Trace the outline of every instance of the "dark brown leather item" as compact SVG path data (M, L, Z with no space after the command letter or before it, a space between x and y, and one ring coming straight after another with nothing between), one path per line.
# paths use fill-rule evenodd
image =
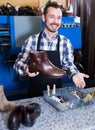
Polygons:
M34 125L36 118L38 118L40 116L41 110L40 105L37 103L32 102L32 103L27 106L20 105L15 107L10 113L8 119L7 125L10 130L18 130L20 126L20 124L22 124L29 127Z
M35 119L33 117L34 109L32 109L29 107L24 107L22 115L22 123L25 127L26 126L30 127L34 125L35 121Z
M44 75L51 78L60 78L66 75L66 71L63 70L59 68L52 64L50 60L48 58L47 52L45 51L32 51L30 54L29 67L29 71L31 72L35 71L33 72L39 72Z
M22 114L24 107L25 106L16 106L10 113L8 119L8 124L7 124L9 129L12 130L18 130L20 126L20 124L22 120Z
M40 116L41 110L40 105L37 103L33 103L29 104L26 108L25 106L24 108L22 116L22 124L29 127L33 126L36 120L36 118Z
M37 103L32 102L32 103L28 105L28 108L32 110L33 110L32 117L34 121L37 117L39 117L41 112L41 108L39 104Z

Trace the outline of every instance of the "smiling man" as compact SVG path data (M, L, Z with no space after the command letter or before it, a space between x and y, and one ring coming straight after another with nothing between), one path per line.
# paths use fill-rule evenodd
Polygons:
M39 72L33 73L29 72L29 67L28 63L29 59L29 55L31 51L40 51L42 50L47 51L48 55L48 58L53 62L55 66L60 67L67 72L68 76L72 79L74 83L77 87L81 87L84 88L86 84L85 83L84 78L89 78L89 76L85 74L79 72L79 71L75 65L74 64L73 48L71 43L69 39L62 35L58 34L58 29L60 28L62 19L62 12L59 5L58 6L57 2L51 2L47 4L42 15L42 19L45 24L43 31L33 35L26 39L25 42L22 47L22 50L18 56L17 60L15 62L14 67L17 73L22 76L26 75L30 77L31 77L31 86L30 90L31 96L37 96L42 95L43 90L46 89L47 84L51 85L56 84L57 87L61 87L61 80L59 79L52 79L42 76Z

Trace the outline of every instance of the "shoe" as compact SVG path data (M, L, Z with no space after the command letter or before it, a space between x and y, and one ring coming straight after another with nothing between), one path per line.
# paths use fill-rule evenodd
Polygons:
M35 121L34 116L33 118L34 109L32 109L29 107L24 107L24 109L22 115L22 123L25 127L26 126L30 127L34 125Z
M40 115L41 111L40 105L36 103L32 103L30 104L26 107L24 107L24 110L22 116L22 124L29 127L34 125L36 118Z
M22 114L24 107L25 106L16 106L11 112L8 119L8 124L7 124L9 129L12 130L18 130L20 126L20 124L22 120Z
M62 69L60 69L51 63L51 62L48 58L47 52L45 51L33 51L30 53L29 68L30 73L31 72L35 71L33 72L37 72L37 71L43 74L48 77L55 78L60 78L66 75L66 71L65 71Z
M6 98L5 93L4 95L3 85L0 85L0 111L5 112L9 111L15 108L16 105L15 102L11 101L8 101Z
M33 109L33 111L32 115L33 119L37 119L35 118L39 117L40 113L41 113L41 109L39 104L37 103L32 103L27 106L32 109Z

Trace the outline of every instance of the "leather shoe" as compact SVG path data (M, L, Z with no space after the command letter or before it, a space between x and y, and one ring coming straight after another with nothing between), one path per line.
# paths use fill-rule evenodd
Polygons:
M32 103L27 106L31 109L33 109L32 118L35 119L38 117L39 117L40 113L41 113L41 109L39 104L37 103Z
M48 77L55 78L60 78L66 75L66 71L64 71L64 70L59 68L52 64L50 60L48 58L47 52L45 51L33 51L31 52L30 52L29 67L29 71L31 72L35 71L33 72L37 72L37 71L43 74Z
M11 112L8 119L8 128L11 130L17 130L20 126L20 124L22 120L22 112L24 107L22 106L16 106Z
M36 103L32 103L30 104L26 107L24 107L24 110L22 116L22 124L29 127L32 126L33 126L34 122L35 124L35 119L40 115L41 111L40 105Z
M22 116L22 124L25 126L29 126L27 127L34 126L32 125L36 122L35 121L32 115L34 111L35 110L28 107L24 107L24 108Z

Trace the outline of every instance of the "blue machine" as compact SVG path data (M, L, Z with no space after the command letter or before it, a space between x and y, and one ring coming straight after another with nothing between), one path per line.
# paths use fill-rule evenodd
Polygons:
M80 21L79 17L74 16L71 16L67 17L62 17L62 25L60 29L59 28L59 33L65 36L70 39L71 42L74 49L81 49L82 45L82 43L81 39L82 41L81 36L81 30ZM72 82L71 81L67 76L63 78L62 79L62 83Z
M15 95L16 94L18 93L23 95L24 94L27 92L22 90L26 90L28 83L23 81L24 82L18 82L18 81L17 77L15 77L16 75L14 70L13 69L13 63L12 59L14 59L14 54L17 54L19 49L21 48L16 48L15 45L15 38L14 21L14 16L0 16L0 84L3 84L4 88L4 90L6 93L6 95L13 95L14 92L14 96L17 98L16 99L19 97L16 97L17 95L16 96ZM22 97L23 99L23 96Z
M28 97L28 87L32 85L30 83L29 81L25 79L25 80L17 75L15 71L13 69L14 59L15 61L16 57L20 51L23 43L26 38L27 37L31 35L36 32L41 30L41 17L33 16L7 16L4 15L0 16L0 84L3 84L6 95L9 99L13 97L13 99L19 99ZM35 28L38 26L38 27L36 30ZM19 35L20 33L21 30L21 35ZM19 43L19 47L18 45Z
M26 93L27 95L27 90L29 86L30 85L28 81L19 81L18 77L16 75L15 71L13 69L13 64L11 60L14 59L15 54L17 55L19 52L21 48L22 47L16 47L15 31L14 22L14 16L0 16L0 84L2 84L4 85L4 89L7 95L12 95L13 93L16 94L20 95L18 98L21 98L21 96L22 95ZM59 30L59 33L64 35L70 39L75 50L76 49L81 48L81 30L80 23L75 22L75 17L72 16L70 17L67 16L62 18L62 26ZM70 80L69 80L67 76L63 78L62 79L62 83L67 83L72 81ZM2 42L6 39L9 40L6 42ZM28 17L27 15L26 17ZM16 98L17 100L17 96ZM23 98L23 95L22 97Z
M79 20L77 21L75 20L80 18L74 16L70 16L68 17L63 17L62 20L62 25L60 29L59 28L59 33L64 35L65 36L70 39L71 42L74 49L78 49L82 47L81 30L80 21Z

